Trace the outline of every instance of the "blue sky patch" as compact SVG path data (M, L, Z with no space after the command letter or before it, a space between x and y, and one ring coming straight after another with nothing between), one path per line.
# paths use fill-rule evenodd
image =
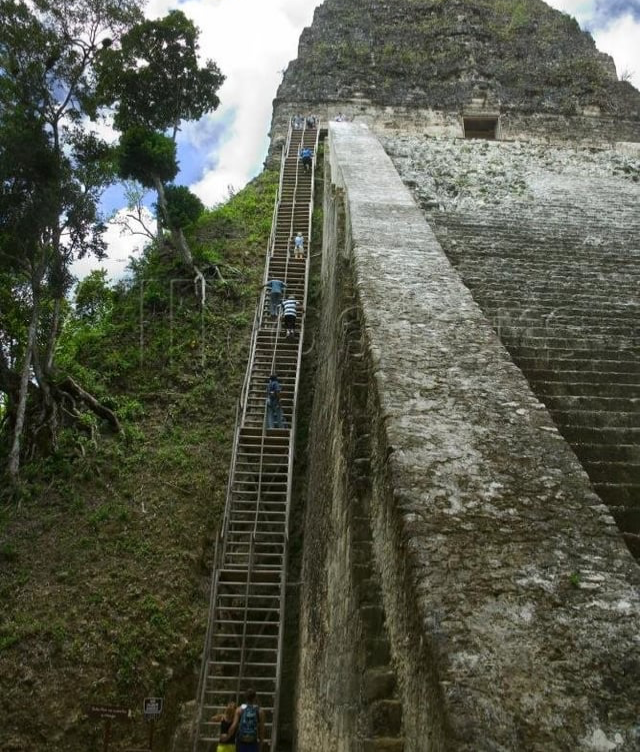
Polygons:
M123 186L121 182L118 182L108 187L103 193L100 202L100 208L103 214L108 217L114 212L124 207L126 202Z
M630 15L636 20L640 20L640 4L639 0L596 0L595 7L595 27L607 26L611 21L625 15Z
M196 123L191 123L187 125L184 132L179 134L177 142L178 148L178 159L180 169L175 183L189 186L198 181L208 172L216 167L219 160L218 155L224 145L232 136L232 128L236 115L235 108L222 113L206 116Z

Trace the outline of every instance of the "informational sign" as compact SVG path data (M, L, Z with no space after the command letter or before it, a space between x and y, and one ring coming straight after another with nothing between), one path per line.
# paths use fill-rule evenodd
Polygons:
M144 699L143 706L143 710L145 718L152 720L158 717L162 714L164 698L158 697L149 697Z
M103 704L91 704L88 709L88 716L97 717L104 721L104 733L103 752L108 752L111 735L111 724L113 720L126 720L130 719L132 714L130 709L119 706L115 706Z
M88 715L99 718L112 720L116 719L121 720L125 720L131 718L131 710L123 707L99 704L94 704L89 706Z

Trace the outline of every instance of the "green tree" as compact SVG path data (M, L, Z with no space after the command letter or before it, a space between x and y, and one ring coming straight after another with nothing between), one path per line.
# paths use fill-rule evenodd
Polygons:
M183 229L193 224L202 214L205 208L201 200L186 187L170 185L166 187L167 215L169 226L176 229Z
M73 414L73 409L61 411L61 402L73 406L79 400L117 425L117 420L68 376L56 372L55 351L64 313L65 296L72 282L69 266L75 259L90 253L101 255L104 251L102 236L104 225L96 208L101 192L114 172L109 148L81 125L83 118L95 111L95 66L106 45L123 34L141 16L136 0L78 0L71 2L0 0L0 221L0 275L9 310L0 322L0 390L7 417L2 426L2 445L7 451L10 477L17 479L26 429L30 437L48 435L54 445L62 415Z
M216 64L209 59L201 68L198 61L198 28L180 11L171 11L162 19L143 21L122 37L121 45L106 49L100 58L99 87L100 102L115 108L114 124L123 133L120 148L120 175L124 178L134 178L147 187L153 187L157 193L159 236L163 226L169 229L171 241L185 265L203 281L203 276L196 267L182 228L172 221L166 194L166 183L176 176L178 169L174 147L173 160L167 139L174 143L181 121L198 119L219 106L217 91L225 79Z
M75 311L77 316L83 320L94 322L99 319L104 317L111 308L114 295L106 279L107 271L103 269L98 269L93 271L78 283L75 296Z
M165 226L169 228L174 246L178 251L185 265L191 270L197 272L192 254L181 227L172 225L166 195L165 182L172 179L177 173L176 149L175 142L168 137L140 126L133 126L123 134L120 141L119 162L119 173L122 178L136 180L146 187L154 187L158 197L158 215L161 221L160 226Z
M138 180L145 188L155 188L159 182L164 183L170 181L176 176L178 169L176 158L176 145L173 140L159 133L140 126L133 126L121 136L118 160L119 173L122 178Z
M120 47L107 49L101 58L99 90L103 100L115 108L115 125L122 133L134 126L143 126L149 129L164 132L171 130L173 141L182 120L196 120L219 106L217 91L225 79L214 62L208 59L202 68L198 62L198 29L181 11L173 10L163 18L139 23L123 36Z

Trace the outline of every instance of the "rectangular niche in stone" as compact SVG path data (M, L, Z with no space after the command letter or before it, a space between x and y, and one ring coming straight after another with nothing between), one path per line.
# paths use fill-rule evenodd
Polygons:
M468 139L474 139L497 140L499 133L499 120L498 116L463 116L464 137Z

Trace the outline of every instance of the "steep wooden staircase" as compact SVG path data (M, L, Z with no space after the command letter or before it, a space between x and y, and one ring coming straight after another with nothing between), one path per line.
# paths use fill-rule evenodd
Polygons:
M269 316L269 292L263 291L255 316L248 367L239 404L224 518L217 542L213 568L209 616L198 695L198 713L192 752L212 749L220 727L211 718L222 711L230 700L240 702L246 689L253 686L267 718L267 749L276 750L287 557L288 525L291 492L296 402L304 330L300 307L306 305L313 198L313 177L319 129L290 129L283 154L279 186L267 256L264 281L280 278L286 285L286 297L294 297L300 303L297 336L287 339L278 318ZM282 385L281 401L287 428L266 429L266 402L268 377L276 372ZM305 237L305 260L293 259L293 239L298 231ZM302 146L313 148L313 167L309 172L304 169L297 154Z

